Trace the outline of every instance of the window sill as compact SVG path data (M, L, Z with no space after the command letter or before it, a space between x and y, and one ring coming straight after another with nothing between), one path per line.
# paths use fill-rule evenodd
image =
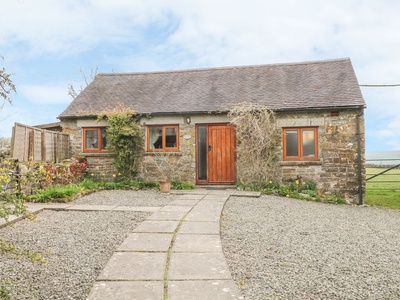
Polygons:
M322 161L320 160L310 160L308 161L281 161L280 164L282 166L303 166L318 165L322 165Z
M144 156L182 156L182 152L163 151L156 151L152 152L145 152Z
M79 154L79 155L87 157L106 157L113 156L108 152L83 152Z

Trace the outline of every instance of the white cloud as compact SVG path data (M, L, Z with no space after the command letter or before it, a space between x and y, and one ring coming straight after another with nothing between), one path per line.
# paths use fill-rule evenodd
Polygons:
M24 85L19 87L19 93L24 97L30 102L36 104L56 105L61 104L67 104L71 102L71 98L67 95L67 91L66 84L57 86L35 85Z
M68 59L72 56L78 57L81 52L88 56L77 60L76 71L88 57L96 57L99 65L105 62L120 71L145 71L200 67L287 62L345 57L351 58L360 83L374 84L400 83L400 62L398 58L400 18L400 2L390 0L374 1L343 0L331 1L307 0L302 1L292 0L273 1L269 0L215 0L211 1L185 0L148 0L144 1L126 0L74 0L64 1L42 0L8 0L2 2L0 24L0 47L8 51L14 61L49 55ZM366 124L368 131L389 137L384 142L387 147L400 147L397 143L399 129L394 125L400 112L400 88L383 88L379 89L362 89L368 106ZM40 86L24 81L22 86L18 86L18 92L34 103L69 103L65 85L46 83Z

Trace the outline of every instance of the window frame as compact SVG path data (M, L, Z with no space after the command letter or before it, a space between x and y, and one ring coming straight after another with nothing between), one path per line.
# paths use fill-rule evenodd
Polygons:
M102 149L102 131L107 129L105 128L107 127L86 127L82 128L82 133L83 139L82 148L84 153L106 153L109 151L106 149ZM86 142L87 140L86 139L87 131L94 131L97 130L98 140L98 144L97 148L87 148Z
M180 147L180 142L179 138L180 134L179 129L179 125L177 124L167 124L169 125L161 124L156 124L154 125L147 125L146 128L146 151L149 152L174 152L179 151ZM156 127L161 127L162 129L162 146L161 148L157 148L151 149L150 146L150 129ZM176 147L166 147L166 129L171 129L169 128L174 128L176 132Z
M283 137L282 135L283 143L283 160L288 161L314 161L319 159L318 146L318 127L289 127L287 128L283 128ZM286 132L289 131L297 131L298 137L297 145L298 149L298 156L288 156L286 155L287 151L286 146L287 146L286 137ZM310 131L310 130L314 131L314 151L315 155L313 156L303 156L303 131Z

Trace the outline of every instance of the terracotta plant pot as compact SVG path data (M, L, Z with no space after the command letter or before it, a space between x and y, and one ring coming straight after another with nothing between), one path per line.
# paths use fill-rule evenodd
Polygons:
M164 193L166 193L170 192L171 186L171 180L159 180L160 187L160 191Z

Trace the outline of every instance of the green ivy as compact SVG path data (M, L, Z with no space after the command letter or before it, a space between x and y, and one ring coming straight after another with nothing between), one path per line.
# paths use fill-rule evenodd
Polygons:
M98 120L108 120L107 135L107 148L114 158L113 164L123 177L131 180L138 173L140 161L143 155L144 145L144 130L139 124L140 116L135 113L136 112L121 105L111 111L103 112L98 116Z

